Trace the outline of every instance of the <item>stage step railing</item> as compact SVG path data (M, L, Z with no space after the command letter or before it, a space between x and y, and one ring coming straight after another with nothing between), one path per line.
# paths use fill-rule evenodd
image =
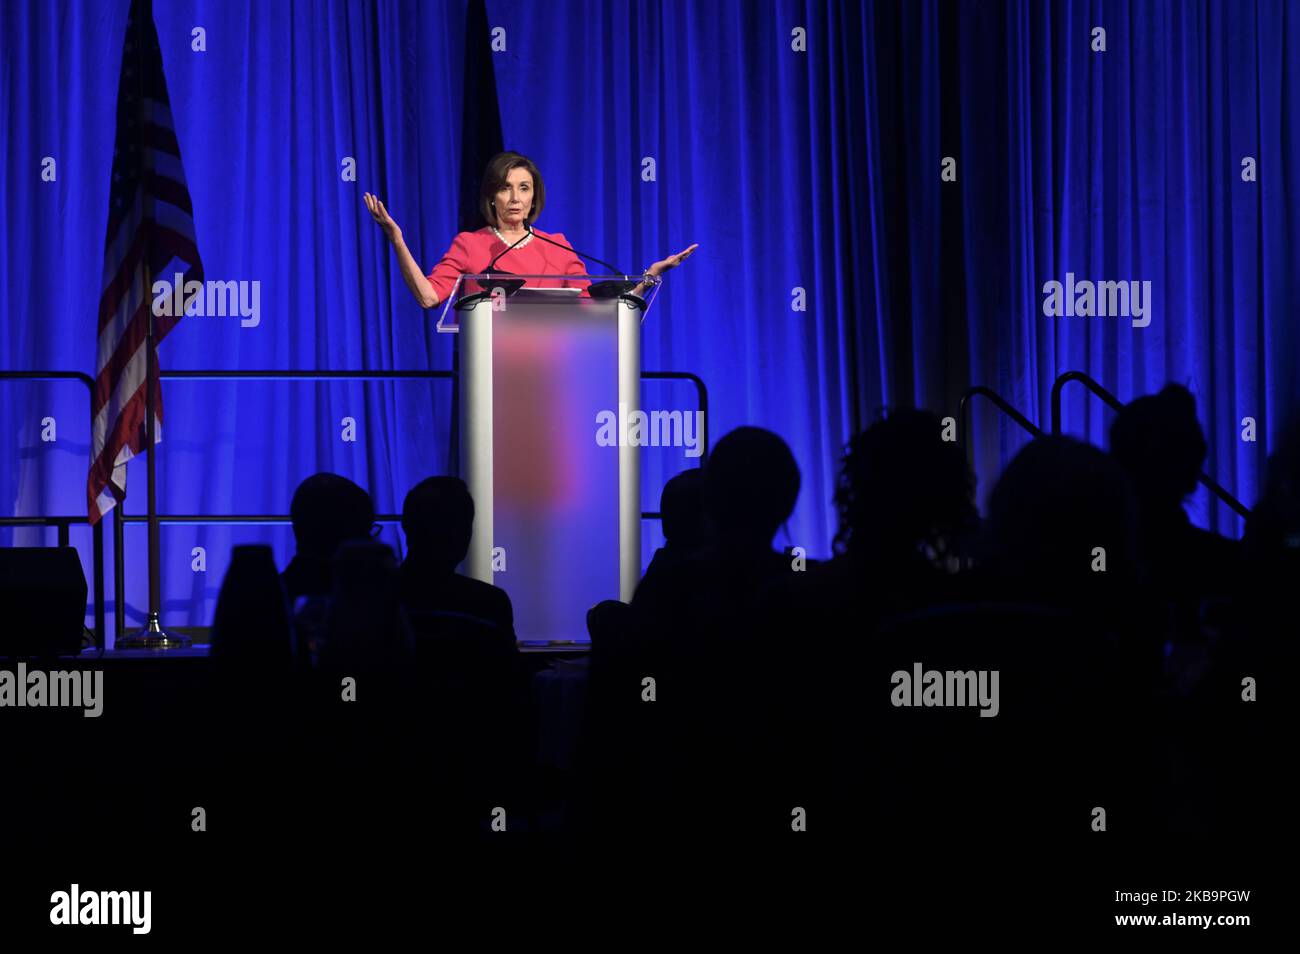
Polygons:
M1023 429L1034 437L1044 436L1044 432L1004 398L990 388L983 386L973 386L964 392L959 403L959 417L960 439L964 442L968 463L974 468L974 442L971 438L971 404L974 397L982 397L991 402L995 407Z
M1070 371L1062 374L1055 380L1051 392L1051 430L1053 434L1060 434L1062 425L1062 392L1065 385L1074 382L1080 383L1090 392L1116 411L1122 410L1126 405L1090 376L1080 371ZM1203 471L1198 477L1200 483L1242 517L1249 517L1252 511Z

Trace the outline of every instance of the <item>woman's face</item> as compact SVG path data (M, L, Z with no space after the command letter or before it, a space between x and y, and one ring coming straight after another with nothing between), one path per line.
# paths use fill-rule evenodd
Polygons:
M508 172L506 182L496 194L494 201L498 227L513 230L522 228L525 220L531 212L533 204L533 183L531 175L525 168L517 167Z

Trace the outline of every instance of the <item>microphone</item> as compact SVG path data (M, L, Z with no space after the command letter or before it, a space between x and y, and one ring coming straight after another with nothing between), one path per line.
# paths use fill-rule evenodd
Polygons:
M504 272L493 273L493 268L499 259L528 238L531 230L526 230L524 235L495 256L483 270L483 274L491 274L510 275L510 272ZM501 287L507 296L514 295L526 282L521 279L508 279L495 283L494 287Z
M491 273L493 267L499 259L527 239L531 231L530 229L526 229L525 234L509 246L496 255L483 270L483 274ZM502 274L511 274L507 272Z
M602 299L613 298L630 291L640 283L629 279L625 276L625 280L609 280L592 283L587 290L591 298ZM579 257L593 260L615 273L623 274L620 269L592 255L580 252L570 246L564 245L533 231L531 225L526 225L527 233L548 243L572 252Z

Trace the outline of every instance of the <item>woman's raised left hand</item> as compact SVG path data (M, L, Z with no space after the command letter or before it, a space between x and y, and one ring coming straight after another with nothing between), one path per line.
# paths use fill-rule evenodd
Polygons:
M676 267L692 255L698 247L698 243L694 243L684 250L654 263L647 270L651 275L658 276Z

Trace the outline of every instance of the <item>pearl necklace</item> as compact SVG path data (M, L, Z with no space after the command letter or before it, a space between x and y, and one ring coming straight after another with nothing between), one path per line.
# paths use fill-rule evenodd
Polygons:
M512 243L506 239L498 229L494 226L492 230L498 239L505 245L509 247ZM521 248L529 244L533 239L533 233L530 232L515 248Z

